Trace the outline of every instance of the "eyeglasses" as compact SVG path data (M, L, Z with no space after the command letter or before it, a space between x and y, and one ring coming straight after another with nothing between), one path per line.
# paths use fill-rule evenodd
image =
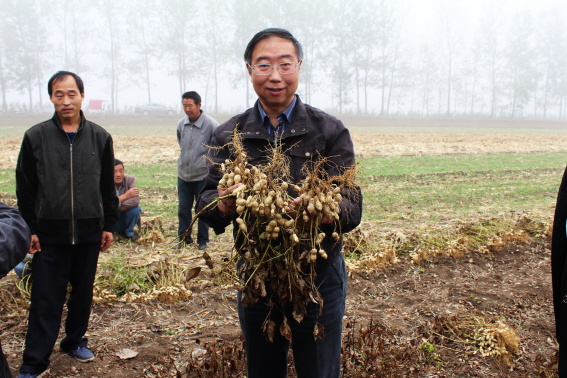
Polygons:
M301 62L296 63L288 62L285 62L277 64L277 69L280 74L291 74L296 72L298 67ZM256 75L261 76L270 75L273 70L273 65L269 64L259 64L252 66L248 65L253 71Z

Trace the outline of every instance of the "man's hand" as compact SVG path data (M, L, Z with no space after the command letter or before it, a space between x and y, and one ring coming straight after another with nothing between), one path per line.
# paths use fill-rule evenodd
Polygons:
M113 234L110 232L103 231L102 234L100 250L102 252L106 251L110 246L113 240Z
M220 214L226 217L231 216L236 210L236 197L230 197L223 199L219 200L218 205L218 210ZM238 183L226 189L217 186L218 197L223 197L229 195L235 189L244 184L242 183Z
M130 189L123 194L127 197L124 199L128 199L139 196L139 189L137 188L132 188Z
M298 197L293 200L292 204L293 208L297 208L297 210L292 210L287 206L286 209L287 215L291 217L292 219L297 217L297 212L299 211L301 217L305 208L302 206L300 206L302 198ZM329 224L333 223L334 219L329 217L325 215L322 220L318 225L322 225ZM309 215L310 220L306 227L311 228L315 227L315 220Z
M28 252L30 254L34 254L41 251L41 249L39 241L37 235L32 235L31 238L30 248Z

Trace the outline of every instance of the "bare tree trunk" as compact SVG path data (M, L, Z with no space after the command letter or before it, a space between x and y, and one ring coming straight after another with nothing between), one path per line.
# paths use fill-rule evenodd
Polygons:
M491 109L491 118L495 118L495 113L496 93L496 84L495 69L496 71L495 65L495 61L496 57L494 51L492 59L492 73L491 71L492 76L491 85L492 83L492 88Z
M3 60L2 62L3 54L3 47L1 43L2 41L0 38L0 82L2 93L2 108L5 113L7 111L6 92L6 85L4 77L3 66Z
M36 43L35 53L36 51L36 66L37 64L36 70L37 80L39 99L39 110L41 113L42 105L42 90L43 90L41 82L41 72L42 74L41 66L41 62L39 54L39 45L38 36L36 33L35 37Z
M343 55L342 42L340 45L339 66L339 114L342 114L343 96Z
M213 46L214 62L213 66L214 72L215 94L215 114L218 114L218 84L217 69L216 50Z
M385 92L386 63L385 60L386 53L385 52L385 43L382 50L382 65L383 63L382 72L382 76L381 105L381 110L380 115L384 115Z
M366 62L365 66L364 87L364 102L365 100L364 107L365 111L364 109L365 114L368 114L368 74L369 70L370 52L370 45L368 42L367 46L365 63Z
M204 102L207 107L206 111L208 111L208 91L209 87L210 79L212 68L212 63L210 67L209 66L209 71L207 77L207 79L205 91L205 102Z
M449 56L449 68L447 86L448 84L447 94L448 98L447 99L447 116L450 116L451 112L451 95L452 75L452 54L450 51Z
M28 84L29 102L29 112L31 112L33 111L33 107L32 90L32 83L30 79L28 79Z
M65 70L69 70L69 63L67 41L67 7L63 5L63 23L64 28L63 32L64 40L65 63Z
M40 113L41 112L42 106L42 90L43 90L41 82L41 71L38 66L38 68L36 69L37 79L38 90L39 106L38 104ZM38 62L39 64L39 56L37 56Z
M31 66L30 68L29 61L28 48L26 43L25 42L25 35L22 30L20 23L19 26L19 32L21 37L24 56L28 58L27 60L26 58L26 67L27 71L26 80L28 88L29 98L29 112L33 111L33 104L32 89L33 85L31 75L32 71L33 71Z
M401 29L397 32L397 36L394 51L394 56L392 64L391 71L389 86L388 100L387 105L387 109L386 114L389 114L389 110L390 106L391 98L393 87L393 83L394 77L397 61L399 50L399 45L401 34Z
M414 100L415 82L415 78L412 83L411 99L410 114L412 114L413 116Z
M360 114L360 104L359 85L359 68L357 63L355 66L355 74L356 88L356 92L357 110L357 114ZM357 62L356 56L355 58L355 62Z
M81 70L79 54L79 45L77 37L78 30L77 29L74 4L71 9L72 9L73 15L73 39L75 67L75 72L80 75Z
M110 28L110 33L111 55L111 110L114 115L116 113L115 90L115 69L114 48L113 34L111 30Z
M443 87L439 86L439 92L438 109L438 116L442 115L441 114L441 109L442 93L442 88Z
M515 118L516 101L517 97L517 65L515 65L514 68L514 75L513 93L512 106L511 113L511 117L512 119Z
M246 109L248 109L250 108L249 101L249 86L250 80L249 82L248 78L245 78L246 86Z
M544 92L544 96L543 115L543 120L545 120L547 116L548 100L549 87L550 75L550 66L549 62L548 62L546 74L546 78Z
M477 79L476 66L475 64L475 68L473 78L473 82L471 96L471 117L474 116L474 110L475 92ZM466 107L465 109L465 114L466 112Z
M145 29L144 20L142 16L141 19L141 27L142 41L144 48L144 58L146 74L147 89L148 95L148 102L151 103L151 94L150 83L149 66L149 62L148 49L145 36Z

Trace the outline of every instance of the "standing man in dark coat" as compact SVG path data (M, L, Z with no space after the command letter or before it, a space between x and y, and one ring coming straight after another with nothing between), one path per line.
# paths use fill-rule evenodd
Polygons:
M30 230L21 216L18 210L11 208L0 202L0 279L6 276L10 270L14 268L26 255L29 250L31 237ZM12 377L8 363L4 355L0 343L0 378L10 378Z
M25 350L19 378L37 378L47 370L51 353L58 336L68 282L73 286L67 303L68 313L65 325L66 337L61 341L60 348L82 363L94 360L94 355L87 347L86 332L90 315L94 282L99 252L108 249L112 242L112 228L118 222L119 204L114 183L114 158L112 138L103 128L86 120L81 110L84 93L83 81L76 74L62 70L51 77L48 83L48 93L56 111L52 118L27 130L24 136L16 168L16 192L19 210L31 231L31 245L29 253L35 254L33 261L33 283Z
M244 55L247 69L259 99L252 108L222 124L214 133L209 157L215 164L210 165L204 188L199 199L197 211L201 210L219 196L228 195L228 190L217 187L221 176L218 166L227 159L234 159L227 145L232 131L236 128L242 133L244 146L251 164L259 165L267 162L267 146L280 137L290 161L290 176L295 184L306 176L301 169L305 162L320 155L328 158L330 162L328 172L330 176L339 174L339 169L352 166L355 162L352 140L348 131L340 120L320 110L303 103L295 93L298 87L299 73L303 54L301 44L285 29L266 29L256 34L249 43ZM335 229L348 233L361 222L362 198L358 189L358 196L344 193L338 222L325 217L321 229L327 235L321 245L323 250L328 251L328 259L317 259L315 284L324 300L323 312L319 318L314 303L307 305L307 314L301 323L292 318L292 304L284 305L283 310L290 323L297 374L301 378L338 378L340 374L342 321L345 309L347 277L342 251L342 236L337 242L330 236ZM262 331L262 325L271 311L270 302L275 302L275 294L268 286L266 296L253 305L243 306L238 292L238 310L240 323L244 336L247 355L248 378L271 377L280 378L287 377L289 341L278 332L274 334L273 343L266 341ZM235 219L236 201L234 197L223 201L203 212L202 218L219 234ZM314 341L313 330L317 321L324 326L325 340ZM283 314L278 310L272 312L270 319L276 321L277 330L283 321ZM290 185L289 194L297 197ZM234 222L235 235L238 228Z
M559 374L560 378L567 378L567 171L566 169L560 186L557 200L553 227L551 260L552 264L552 277L553 299L555 313L556 329L556 335L559 346Z

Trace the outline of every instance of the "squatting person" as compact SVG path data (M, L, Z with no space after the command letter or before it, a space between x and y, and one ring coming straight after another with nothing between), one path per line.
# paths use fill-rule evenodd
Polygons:
M178 210L179 226L178 233L181 242L181 236L188 228L192 219L192 209L204 184L204 179L207 174L207 163L205 157L214 132L219 124L211 117L204 113L201 107L201 97L197 92L191 91L182 94L182 105L186 116L179 121L177 127L177 138L180 148L180 155L178 161ZM198 219L197 242L199 249L206 249L209 242L209 228L205 222ZM187 242L192 244L192 236L188 235ZM180 248L181 243L175 247Z
M119 206L114 183L114 156L112 138L103 128L85 119L81 107L84 96L84 86L80 76L66 71L59 71L51 77L48 83L48 93L56 111L52 118L25 131L16 169L16 191L18 208L31 231L31 244L29 252L33 254L33 283L25 348L19 378L35 378L41 376L48 368L50 356L58 336L68 282L73 287L67 302L68 313L65 324L66 337L60 343L61 350L69 354L79 361L86 362L94 359L94 355L87 347L86 333L91 309L94 282L99 252L107 250L113 241L112 230L118 220Z
M277 138L281 138L290 160L290 174L295 184L304 177L301 168L305 162L319 155L330 158L329 171L331 176L338 174L338 168L352 166L355 162L352 140L348 131L340 120L322 111L303 103L296 93L303 54L301 45L288 31L281 29L266 29L256 34L249 43L244 54L247 69L259 100L252 108L222 124L215 132L211 146L216 148L209 155L213 162L220 163L232 157L227 145L232 130L236 128L242 133L244 146L252 164L258 165L266 162L266 148ZM300 324L293 318L291 305L284 306L283 310L290 323L296 368L299 377L340 377L342 319L345 308L347 281L346 269L342 253L342 238L337 242L330 236L336 228L348 233L361 222L362 200L360 193L356 200L345 196L340 205L340 214L338 224L331 224L335 221L325 217L321 228L327 235L322 244L324 250L329 251L327 260L317 259L315 284L324 300L323 312L318 319L315 304L309 303L305 317ZM273 291L268 287L266 297L260 299L256 304L243 307L241 303L242 296L238 292L238 309L240 324L244 335L247 354L248 377L287 377L289 342L279 332L275 332L273 343L266 341L262 331L262 325L270 311L270 301L275 303ZM202 217L219 235L235 218L235 198L218 201L218 207L212 207L204 211ZM198 212L212 202L216 197L228 195L228 190L217 187L221 176L217 164L211 164L197 208ZM325 340L314 341L313 330L317 321L324 326ZM283 320L283 315L279 310L272 311L270 320L274 320L278 330ZM297 196L290 186L288 191L290 196ZM295 206L300 201L296 197Z
M18 210L12 208L0 202L0 278L5 277L11 269L15 267L24 257L29 250L31 238L30 230L21 216ZM11 378L12 376L8 363L4 355L0 343L0 378Z
M567 169L563 176L561 184L559 188L553 225L552 244L551 258L552 278L553 300L555 314L556 336L559 346L558 374L560 378L567 378Z
M124 163L116 158L114 161L114 181L116 189L116 194L119 200L119 206L121 211L118 223L114 226L113 231L130 240L136 242L139 238L134 229L137 224L140 231L140 215L142 210L140 204L139 190L136 186L135 181L135 177L131 175L126 175L124 171Z

